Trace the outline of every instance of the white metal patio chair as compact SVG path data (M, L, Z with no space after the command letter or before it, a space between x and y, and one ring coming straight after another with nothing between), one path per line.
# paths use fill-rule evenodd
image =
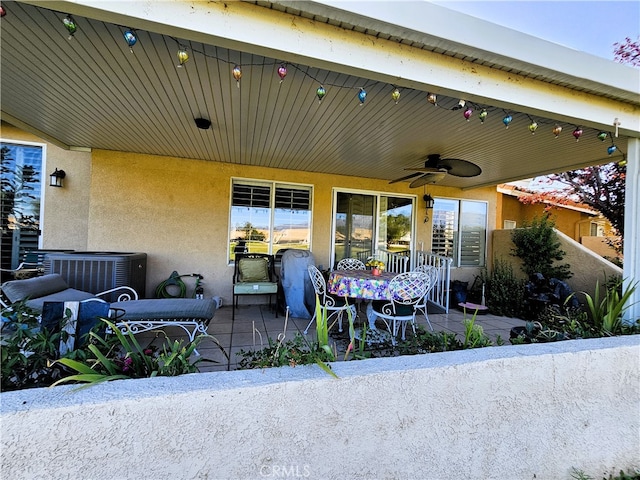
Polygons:
M365 264L361 260L354 258L344 258L339 261L336 267L337 270L348 270L346 271L355 270L365 270L366 268Z
M403 327L402 332L402 340L405 340L405 336L406 324L410 321L415 335L415 320L417 307L422 301L427 292L429 285L428 277L426 273L413 271L396 275L389 283L389 299L376 301L372 302L373 313L382 319L390 332L394 343L401 323Z
M438 270L435 266L427 265L420 265L413 270L417 272L422 272L427 275L428 287L426 292L424 296L421 301L416 305L416 309L422 312L429 327L433 331L433 327L428 317L427 307L429 294L434 287L437 283L438 279Z
M339 332L343 332L342 323L343 313L350 309L354 319L356 315L356 309L355 305L350 305L345 298L332 295L327 292L327 284L324 277L318 268L313 265L309 265L308 270L316 295L319 299L321 307L327 310L327 322L332 316L336 315L338 322ZM310 327L316 318L316 313L314 309L314 313L312 318L303 333L307 334Z

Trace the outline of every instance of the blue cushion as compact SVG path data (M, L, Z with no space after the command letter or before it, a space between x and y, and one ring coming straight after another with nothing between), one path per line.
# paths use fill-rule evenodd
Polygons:
M111 307L124 310L125 314L117 319L121 321L132 320L147 320L160 319L169 320L182 319L186 320L190 319L209 320L214 316L216 302L212 299L187 299L180 298L176 299L151 299L135 300L111 303Z
M74 289L68 288L67 289L54 293L36 298L31 299L26 302L27 306L38 311L42 311L44 302L54 302L77 301L81 301L96 298L94 294Z

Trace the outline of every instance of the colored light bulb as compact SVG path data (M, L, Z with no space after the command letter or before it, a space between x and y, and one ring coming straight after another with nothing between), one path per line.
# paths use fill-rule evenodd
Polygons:
M556 124L552 130L552 131L555 136L555 138L559 138L558 137L562 131L562 127Z
M73 36L77 30L77 25L75 21L71 15L68 15L62 20L64 25L69 33L69 37L68 38L69 40L73 38Z
M437 105L437 98L436 94L430 93L429 93L427 97L427 101L432 104L435 105Z
M583 134L583 130L579 127L577 127L572 133L572 134L576 140L577 141L579 141L579 139L582 135Z
M393 100L394 100L395 104L398 104L399 99L401 94L398 88L395 88L391 95Z
M326 90L325 89L322 85L317 88L316 93L317 96L320 104L322 100L326 94Z
M240 66L236 64L232 70L232 74L237 83L237 86L239 89L240 85L240 80L242 76L242 71Z
M597 138L602 141L605 141L608 135L607 132L602 131L597 134Z
M470 107L466 107L468 108L463 112L463 115L468 122L473 113L473 111Z
M126 30L123 35L125 39L125 40L130 48L130 50L133 54L133 48L132 48L137 42L137 37L133 31L131 30Z
M531 133L534 134L538 127L538 126L537 122L533 121L532 121L529 126L528 128Z
M283 63L278 69L278 71L277 72L281 80L280 81L281 84L287 74L287 69L285 65Z
M360 88L360 90L358 94L358 98L361 106L363 105L366 99L367 93L364 89L365 88Z
M511 115L507 114L503 119L503 123L508 130L509 126L513 119Z
M617 149L616 145L612 145L607 148L608 155L612 155Z
M488 113L486 109L482 109L480 113L479 112L478 117L481 123L484 123L488 115Z
M189 56L187 52L184 48L181 47L177 52L177 56L179 60L179 65L178 63L177 67L180 68L189 60Z

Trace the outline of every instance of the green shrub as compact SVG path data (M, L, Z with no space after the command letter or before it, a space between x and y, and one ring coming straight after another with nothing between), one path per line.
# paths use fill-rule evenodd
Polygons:
M513 255L519 257L523 262L522 270L530 278L533 274L540 273L547 279L553 278L564 280L572 276L569 264L559 264L555 263L562 261L566 253L562 250L554 229L555 223L546 215L541 217L536 217L530 222L524 222L523 227L513 230L511 238L515 246L512 251Z
M485 268L481 273L480 279L485 288L485 299L486 305L492 314L520 318L523 312L523 307L525 299L525 281L515 277L512 265L504 260L499 259L494 261L493 267L490 274Z

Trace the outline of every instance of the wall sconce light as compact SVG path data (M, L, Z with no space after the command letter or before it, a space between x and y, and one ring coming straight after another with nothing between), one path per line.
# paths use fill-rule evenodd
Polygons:
M54 172L50 175L50 186L57 187L63 187L63 180L66 176L66 174L64 170L59 170L56 168Z
M423 199L425 203L426 210L425 214L424 223L427 223L429 220L429 211L433 209L435 201L434 200L429 194L424 194Z

